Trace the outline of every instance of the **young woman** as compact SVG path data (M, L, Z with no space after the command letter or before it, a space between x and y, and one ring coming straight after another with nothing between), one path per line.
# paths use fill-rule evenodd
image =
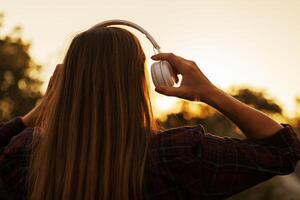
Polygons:
M152 114L145 63L145 56L138 40L133 34L121 28L108 27L90 29L79 34L74 38L66 54L63 64L57 66L51 79L46 93L40 104L23 117L18 117L1 124L0 131L1 152L0 157L0 183L2 199L61 200L103 200L114 199L118 200L139 199L222 199L237 193L276 175L283 175L291 173L300 157L300 143L290 125L277 123L261 112L242 103L220 90L208 80L195 63L170 53L154 55L152 59L169 61L176 73L183 76L181 86L177 88L169 87L159 87L155 89L159 93L184 99L202 101L216 108L229 118L244 132L248 139L242 140L219 137L206 133L201 125L190 127L180 127L162 132L156 129Z

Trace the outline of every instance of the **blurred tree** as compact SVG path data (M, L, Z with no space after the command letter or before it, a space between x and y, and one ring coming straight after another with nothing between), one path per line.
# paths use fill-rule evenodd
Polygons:
M296 113L299 117L300 115L300 96L298 96L295 98L296 104Z
M208 132L214 133L223 136L235 136L242 137L240 130L228 119L223 115L213 108L204 104L196 104L199 108L200 112L195 114L192 116L190 115L189 104L195 104L192 102L183 101L182 106L181 113L174 114L170 114L164 122L160 121L161 126L165 128L170 128L178 126L187 125L203 124ZM282 115L282 108L272 99L267 97L266 93L261 91L256 91L252 89L246 88L240 88L234 87L228 92L233 96L243 102L251 106L271 115Z
M257 109L261 110L270 114L282 114L282 109L276 102L275 104L275 100L268 98L267 97L266 93L262 91L256 91L246 88L241 88L235 89L237 88L232 88L231 90L231 94L236 98L245 103L252 106Z
M42 81L38 79L38 75L40 70L41 70L41 66L36 64L32 59L29 53L30 44L24 41L21 37L21 27L16 27L7 35L0 34L0 120L7 120L13 117L25 114L27 112L31 109L42 96L40 89ZM3 14L0 14L0 31L3 24Z
M296 116L294 120L294 124L293 124L295 128L298 133L299 136L300 132L300 96L299 96L295 98L296 106Z
M292 121L292 125L298 135L298 136L300 140L300 96L298 96L295 98L295 102L296 112L295 111L296 116L290 121ZM295 174L298 178L300 182L300 163L299 161L295 171Z
M299 191L293 191L296 190L292 187L290 187L288 183L292 177L290 176L292 175L283 178L279 176L277 176L267 181L257 185L247 190L240 193L229 198L226 199L229 200L299 200Z

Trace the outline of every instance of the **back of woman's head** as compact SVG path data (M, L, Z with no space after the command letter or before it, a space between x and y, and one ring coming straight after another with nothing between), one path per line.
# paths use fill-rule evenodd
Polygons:
M153 127L153 121L146 76L145 61L145 56L138 40L134 35L124 29L112 27L95 27L77 35L73 40L66 54L61 70L58 84L46 111L41 115L39 127L41 128L42 136L33 152L29 172L29 199L39 200L62 199L86 199L140 199L143 191L144 173L148 145Z

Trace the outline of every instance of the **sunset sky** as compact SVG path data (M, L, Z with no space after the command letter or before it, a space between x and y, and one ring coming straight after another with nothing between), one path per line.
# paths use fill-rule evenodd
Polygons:
M154 36L165 52L172 52L195 61L212 82L225 89L232 85L243 85L266 89L269 95L277 99L290 115L294 114L294 99L296 95L300 96L300 0L294 0L181 0L128 0L124 1L68 0L0 0L0 9L5 15L5 23L1 33L8 33L15 25L20 25L23 30L23 37L32 42L31 51L34 59L44 67L42 78L47 82L56 64L60 62L70 41L75 34L101 21L115 18L131 20L142 26ZM163 112L167 112L175 106L177 100L174 98L162 97L158 95L156 105ZM141 34L137 33L149 58L153 53L152 46ZM152 62L148 58L148 63Z

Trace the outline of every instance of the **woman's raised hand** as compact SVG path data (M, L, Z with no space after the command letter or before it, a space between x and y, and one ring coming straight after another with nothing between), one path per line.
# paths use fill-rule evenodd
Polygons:
M204 102L208 101L211 93L217 89L200 70L195 62L190 60L185 59L181 57L177 56L172 53L160 53L150 57L154 60L165 60L169 62L172 66L177 77L178 74L182 75L182 81L180 87L156 87L155 90L157 92L169 96L174 96L185 99L195 101L200 101Z

